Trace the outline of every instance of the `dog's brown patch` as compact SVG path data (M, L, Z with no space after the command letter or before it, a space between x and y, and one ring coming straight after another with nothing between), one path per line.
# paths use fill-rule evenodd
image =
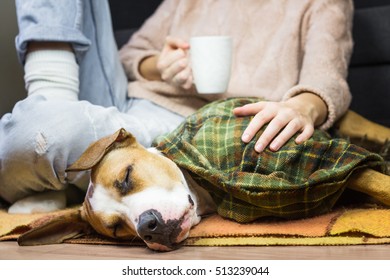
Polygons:
M152 153L143 148L137 149L127 148L114 149L104 157L94 169L91 176L93 182L106 186L114 195L118 200L125 195L139 192L150 186L157 186L169 189L181 181L180 174L176 165L166 158L160 155Z

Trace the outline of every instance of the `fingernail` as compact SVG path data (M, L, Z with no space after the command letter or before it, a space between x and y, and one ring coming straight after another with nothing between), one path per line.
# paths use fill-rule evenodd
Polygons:
M273 151L278 151L280 148L280 144L278 143L273 143L270 145L270 149Z
M264 150L264 145L261 143L257 144L256 143L255 150L260 153L261 152Z
M250 140L250 135L248 133L244 133L242 136L242 141L247 142L251 141Z
M300 137L297 137L294 142L299 145L300 143L301 145L303 141L302 140L302 139L298 138Z

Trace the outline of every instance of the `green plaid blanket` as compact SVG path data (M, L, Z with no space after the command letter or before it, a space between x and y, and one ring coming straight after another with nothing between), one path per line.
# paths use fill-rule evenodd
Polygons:
M245 145L241 140L241 135L250 122L251 117L235 117L232 113L233 108L258 101L253 98L234 98L211 103L202 108L194 114L190 116L173 132L155 139L154 145L182 168L188 170L195 180L212 194L218 208L218 212L221 216L241 222L249 222L262 217L270 216L288 218L301 218L320 214L331 210L345 188L345 182L352 172L358 168L369 167L384 171L384 161L380 156L350 143L343 139L333 139L325 132L316 130L312 138L299 146L292 140L277 152L272 152L268 149L259 154L254 151L255 139Z

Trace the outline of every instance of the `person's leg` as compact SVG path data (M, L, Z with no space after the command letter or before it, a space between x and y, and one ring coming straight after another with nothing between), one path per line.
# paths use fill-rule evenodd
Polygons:
M116 107L105 108L101 106L93 105L86 101L46 100L43 96L36 95L28 98L18 103L11 114L4 115L0 123L0 196L11 203L34 193L46 190L60 190L65 188L66 184L71 183L85 190L88 183L88 173L70 173L66 174L65 169L78 158L90 143L114 132L122 127L134 135L143 146L150 146L152 140L158 135L171 131L184 119L180 116L172 113L146 100L135 100L134 106L129 109L129 114L120 113Z
M66 167L75 161L91 142L110 134L122 127L132 133L142 145L149 146L155 136L173 130L184 118L145 100L131 100L126 97L127 82L118 58L112 33L108 6L106 2L98 1L55 1L51 4L70 5L77 2L79 4L71 7L82 7L82 15L74 21L84 23L78 25L83 38L91 43L87 51L85 51L86 45L65 37L67 33L55 35L64 35L64 40L73 44L80 67L80 90L79 97L88 101L71 101L34 94L16 104L12 112L3 116L0 121L0 196L11 203L37 192L64 189L69 182L85 190L88 180L88 173L65 173ZM18 47L21 60L23 62L23 43ZM29 40L35 39L28 32ZM28 4L32 1L18 1ZM51 1L35 1L34 3ZM43 38L36 35L38 40Z
M108 1L104 0L97 1L89 0L16 0L16 7L19 29L19 33L16 39L16 48L20 63L25 64L29 42L58 42L69 43L73 49L80 68L80 88L79 99L88 101L96 105L107 106L115 106L121 110L125 108L124 104L127 94L127 80L118 57L117 48L114 39Z
M88 1L83 1L83 9L84 13L83 20L83 32L91 42L88 52L80 60L80 93L79 98L82 100L87 100L93 104L106 107L113 106L117 107L120 111L124 111L127 106L127 79L118 56L118 52L113 33L108 1L98 1L90 0Z

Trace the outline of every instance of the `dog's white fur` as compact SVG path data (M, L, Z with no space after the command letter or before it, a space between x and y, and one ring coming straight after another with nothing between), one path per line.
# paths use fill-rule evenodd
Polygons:
M63 232L67 238L89 232L91 226L96 230L113 238L113 234L108 222L120 219L124 224L122 231L118 231L119 235L129 237L128 233L137 234L138 215L149 208L157 208L162 211L163 219L174 219L182 221L177 225L181 231L172 242L180 242L186 238L190 227L197 224L203 215L215 212L216 207L210 195L203 188L199 187L185 171L181 171L174 163L163 156L155 149L146 150L140 146L130 134L122 129L111 137L107 137L108 143L106 150L114 143L120 143L112 149L120 148L124 150L128 147L132 152L124 151L126 157L120 157L118 153L111 160L110 164L104 163L106 167L106 173L114 173L108 181L111 185L111 190L97 182L91 182L83 206L78 210L22 235L18 240L20 245L35 245L53 243L60 243L65 239L57 234ZM65 192L53 192L38 194L18 201L9 208L9 213L23 213L46 212L65 208ZM365 169L353 174L348 180L348 187L358 191L372 195L379 201L386 205L390 205L390 199L380 193L373 193L370 188L380 183L390 187L388 176L370 169ZM388 139L389 129L372 123L355 114L349 112L338 125L342 134L355 136L356 129L347 130L357 123L366 128L365 132L374 139L379 138ZM127 164L133 164L141 166L136 173L137 180L143 181L141 191L127 195L120 195L120 191L113 189L111 182L123 176L123 166ZM92 164L80 164L77 168L73 167L73 171L90 169L94 170L94 166L98 165L105 153L92 157ZM163 244L155 244L145 241L150 248L158 250L171 250ZM154 166L154 172L143 172L148 166ZM137 159L129 160L134 152L139 155ZM53 234L57 235L46 238L47 234ZM102 181L106 181L96 174L96 169L95 175ZM361 178L369 178L369 183ZM161 169L161 175L156 173ZM162 185L158 184L161 178ZM191 197L190 202L187 196Z
M145 241L149 248L162 251L170 250L188 237L190 229L200 222L202 216L215 212L215 205L209 193L197 185L188 174L154 148L145 149L154 160L148 162L164 165L167 173L153 174L145 173L143 180L149 183L147 176L153 177L148 185L138 192L127 194L122 194L118 198L118 192L111 189L107 186L103 186L100 182L91 182L87 192L84 204L84 220L88 220L91 225L100 233L112 237L129 238L135 233ZM26 213L49 212L66 208L66 195L64 191L51 191L45 193L37 194L18 201L9 208L9 213ZM175 232L168 237L167 244L146 239L147 234L139 234L140 218L143 213L151 210L157 211L164 225L170 226L169 221L175 221L177 229L168 229ZM125 166L131 163L117 162L118 166ZM114 224L122 224L118 230ZM160 176L164 182L159 184Z
M8 213L13 214L22 214L45 213L65 209L67 205L66 197L66 193L63 189L58 191L49 191L32 195L17 201L8 208ZM188 189L188 191L192 193L194 197L197 197L198 204L200 203L199 207L197 207L200 216L209 213L213 213L215 210L215 205L209 193L201 187L183 170L182 173L184 189ZM104 207L101 207L96 204L96 208L102 209L104 211L108 210L113 201L107 198L107 193L100 195L100 199L102 199ZM154 148L149 148L148 150L153 153L162 154ZM155 193L158 198L158 189ZM191 191L189 186L189 185L191 186Z

